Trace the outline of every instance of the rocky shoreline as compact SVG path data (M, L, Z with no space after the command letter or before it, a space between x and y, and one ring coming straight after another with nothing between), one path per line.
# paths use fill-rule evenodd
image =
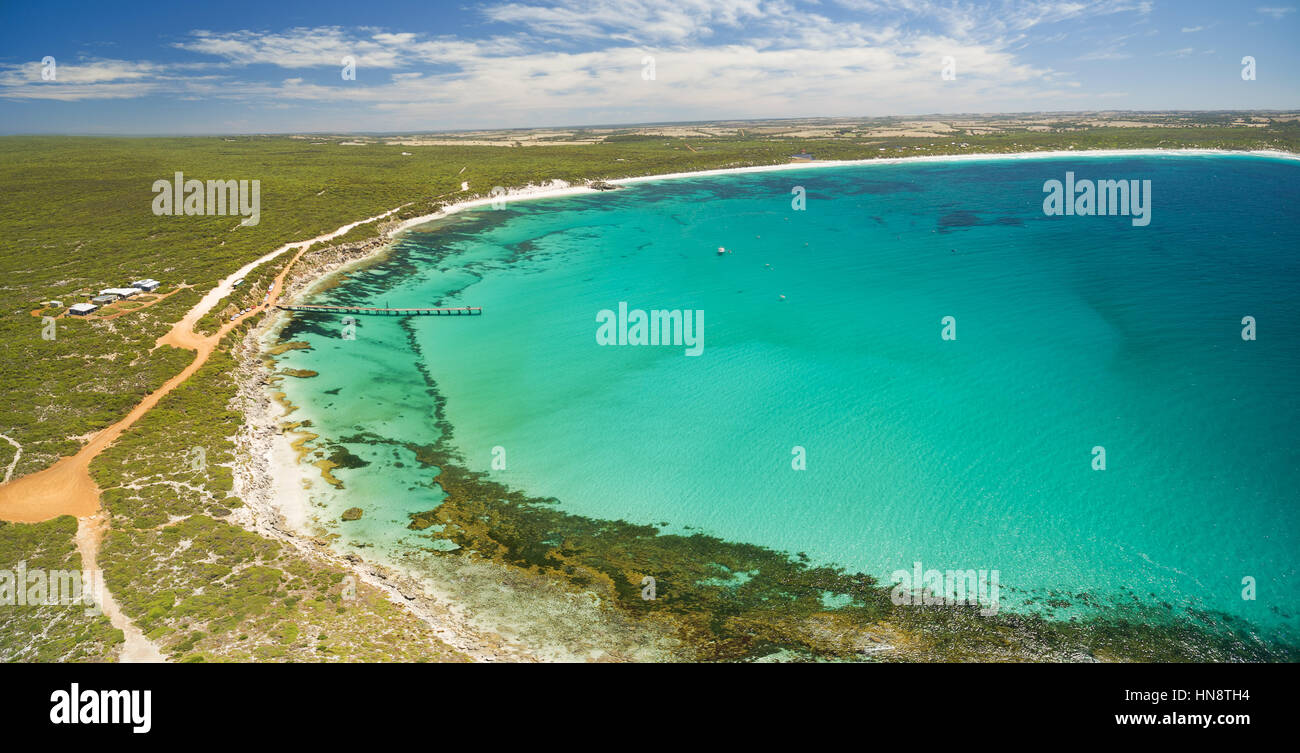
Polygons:
M305 476L295 462L287 469L283 458L296 458L295 451L284 452L291 442L280 426L287 411L269 394L273 373L262 351L262 339L285 323L281 316L267 316L252 327L234 347L239 388L231 407L246 418L235 442L241 453L233 470L235 492L246 504L233 512L229 519L256 534L288 544L308 556L352 572L359 580L386 593L390 601L400 605L430 626L440 639L476 662L534 662L538 659L499 636L476 628L431 584L352 554L341 554L312 532L307 492L287 494L277 482L299 484ZM390 247L393 233L402 228L399 222L386 223L377 238L331 247L305 255L285 280L282 300L291 300L349 266L370 261Z

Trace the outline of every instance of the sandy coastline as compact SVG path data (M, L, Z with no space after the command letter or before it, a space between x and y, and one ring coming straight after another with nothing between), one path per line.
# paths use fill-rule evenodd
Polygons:
M286 316L268 316L248 332L238 347L240 388L234 407L244 413L247 421L236 443L244 449L235 474L235 491L248 505L234 513L234 518L247 528L348 569L365 582L384 590L392 601L405 606L430 625L443 640L476 661L537 661L525 648L477 628L436 585L421 581L392 567L336 551L314 532L309 490L319 473L299 463L292 437L280 431L286 416L285 408L271 396L270 374L262 360L267 338L287 322ZM1248 155L1300 160L1300 155L1271 151L1197 150L1103 150L929 156L790 163L642 176L607 180L614 185L731 174L868 165L893 165L910 163L1131 156ZM309 292L338 272L363 264L391 247L391 242L403 232L468 209L490 205L500 197L477 197L445 206L437 212L386 225L378 238L346 247L335 256L308 269L295 269L285 281L283 301ZM552 198L602 192L587 186L557 181L506 191L505 202ZM241 270L236 275L287 250L285 246Z
M618 186L654 181L749 173L855 166L984 161L1051 159L1066 157L1098 158L1122 156L1180 156L1251 155L1300 161L1300 155L1280 151L1266 150L1247 151L1202 149L1167 150L1161 149L1113 149L1109 150L1061 150L1051 151L869 158L857 160L826 160L703 170L609 179L607 183ZM553 198L572 195L600 193L597 189L556 180L548 184L508 190L503 198L507 202ZM491 205L494 199L477 197L450 205L436 212L403 221L387 232L390 237L417 226L446 217L466 209Z
M610 180L611 184L624 185L650 181L730 174L833 167L925 163L1051 159L1070 157L1098 158L1124 156L1183 156L1248 155L1300 160L1300 155L1285 152L1268 150L1246 151L1202 149L1169 150L1157 149L1116 149L1112 150L1058 150L1052 151L894 157L884 157L855 160L828 160L785 163L770 165L675 173Z
M283 405L271 396L270 375L262 359L262 339L279 325L281 317L268 317L263 324L250 330L237 346L239 390L232 405L247 418L236 440L242 452L234 470L234 491L246 504L232 511L230 520L259 535L288 544L309 557L351 572L359 581L381 590L392 603L402 606L431 627L439 639L476 662L527 662L536 660L497 635L476 628L437 585L420 581L397 569L334 550L327 539L317 535L311 514L310 489L313 481L292 445L294 438L280 429L287 413Z

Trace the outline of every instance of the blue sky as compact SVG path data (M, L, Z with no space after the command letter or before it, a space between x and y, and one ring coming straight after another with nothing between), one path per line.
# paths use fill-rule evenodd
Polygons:
M167 134L331 131L409 131L808 116L866 116L1025 111L1300 108L1300 12L1285 0L1258 3L1080 0L966 2L961 0L487 0L483 2L287 1L142 4L5 2L0 7L0 132ZM1256 81L1241 79L1244 56L1256 59ZM345 55L355 59L355 81L341 76ZM941 77L945 55L954 60L956 79ZM647 79L646 58L653 58L654 76Z

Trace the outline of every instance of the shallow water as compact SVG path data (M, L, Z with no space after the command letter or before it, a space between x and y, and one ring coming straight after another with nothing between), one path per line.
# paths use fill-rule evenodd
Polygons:
M1039 609L1052 590L1097 597L1054 612L1058 617L1128 601L1214 611L1250 621L1269 637L1297 640L1300 455L1294 437L1300 326L1294 297L1300 278L1300 164L1245 156L1162 156L853 166L650 182L609 193L525 202L470 211L405 235L392 255L311 301L380 306L482 305L485 315L471 318L360 318L355 339L342 339L342 316L300 316L284 335L313 345L280 357L281 367L316 370L317 378L283 380L287 395L326 443L340 443L369 465L333 470L346 489L316 488L321 517L351 545L393 551L430 544L430 531L407 531L408 514L434 508L442 496L410 448L438 439L424 366L441 396L468 466L580 515L693 530L807 555L882 578L921 561L925 568L998 570L1007 609ZM1069 171L1081 178L1152 180L1152 224L1134 228L1127 217L1045 217L1042 184ZM632 308L704 311L703 352L692 358L679 346L598 346L597 313L622 302ZM339 524L337 515L352 505L365 509L363 520ZM1242 340L1242 316L1258 321L1258 341ZM806 210L791 209L794 186L806 188ZM942 318L956 320L956 340L941 340ZM1093 470L1093 447L1105 447L1106 470ZM792 469L794 447L806 450L806 470ZM1241 598L1246 577L1256 579L1257 599Z

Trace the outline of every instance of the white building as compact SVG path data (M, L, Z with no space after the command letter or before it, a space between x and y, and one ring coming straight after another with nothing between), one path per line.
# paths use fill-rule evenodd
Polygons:
M131 283L131 286L140 290L147 291L152 291L159 287L161 283L158 281L151 278L147 278Z
M88 303L77 303L69 307L69 314L75 316L84 316L98 309L98 306Z
M124 288L112 288L104 289L99 292L99 295L115 295L121 298L128 298L141 292L140 289L133 287L126 287Z

